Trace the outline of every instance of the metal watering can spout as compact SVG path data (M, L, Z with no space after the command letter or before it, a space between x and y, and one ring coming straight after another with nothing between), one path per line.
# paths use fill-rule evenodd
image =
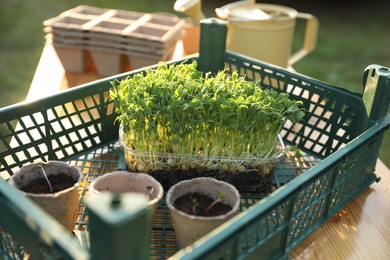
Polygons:
M201 9L201 0L177 0L174 5L174 9L176 12L180 12L188 15L194 19L198 24L201 20L205 19L205 15L203 13Z
M234 21L259 21L272 19L272 16L260 9L256 7L256 0L247 0L245 1L240 1L231 3L224 6L220 8L216 8L215 11L218 17L225 20ZM235 7L239 6L239 8Z
M205 19L206 18L201 8L201 0L177 0L174 5L174 11L186 14L191 17L199 24L201 20ZM242 2L246 2L250 5L254 5L256 2L256 0L248 0L244 1L240 1ZM223 14L223 10L220 10L221 14L221 16L225 14ZM263 11L263 15L267 15L264 13ZM227 14L226 17L228 16Z

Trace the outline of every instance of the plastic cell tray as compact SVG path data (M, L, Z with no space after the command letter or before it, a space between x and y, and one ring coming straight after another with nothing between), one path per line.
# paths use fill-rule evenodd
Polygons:
M117 42L127 43L131 40L138 40L139 43L158 46L161 48L165 46L171 41L181 36L181 31L184 25L184 21L173 15L144 13L112 9L103 9L87 6L80 6L73 9L66 11L55 17L44 21L44 30L54 38L56 42L61 43L67 39L74 39L85 45L94 44L94 40L103 40L108 43Z
M87 63L88 52L90 53L99 73L103 76L109 76L123 72L128 71L127 62L131 69L137 69L147 65L152 65L160 61L166 61L170 59L178 42L182 37L182 32L185 21L173 15L153 13L145 13L113 9L103 9L95 7L82 5L64 12L53 18L44 21L45 41L54 46L66 71L73 72L82 72L87 68L79 63ZM76 60L81 60L78 64L74 64Z

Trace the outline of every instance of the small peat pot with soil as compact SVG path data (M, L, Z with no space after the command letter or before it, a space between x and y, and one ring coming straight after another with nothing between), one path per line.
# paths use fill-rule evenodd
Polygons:
M148 206L151 210L151 214L153 215L159 203L163 196L164 191L162 185L155 179L151 176L147 174L141 173L132 173L125 171L117 171L102 175L94 180L89 187L89 193L92 194L98 195L103 192L107 192L116 194L129 193L141 193L145 195L148 201Z
M247 81L236 72L221 71L216 74L199 72L195 61L189 64L162 64L158 67L112 83L110 97L114 102L120 125L119 141L124 150L127 170L134 172L145 172L155 177L167 189L179 181L199 177L213 177L230 183L243 192L253 192L267 190L272 180L276 163L288 148L284 147L279 136L285 123L293 124L301 120L304 116L302 101L290 100L288 94L262 88L258 82Z
M170 211L178 245L181 248L188 246L239 213L240 195L237 189L231 184L208 177L194 178L196 179L182 181L172 186L167 193L166 200L167 205Z
M9 183L15 187L45 210L62 224L70 231L72 232L75 226L76 214L77 214L79 194L78 189L82 176L80 169L77 167L61 161L50 161L46 163L35 163L24 166L10 178Z

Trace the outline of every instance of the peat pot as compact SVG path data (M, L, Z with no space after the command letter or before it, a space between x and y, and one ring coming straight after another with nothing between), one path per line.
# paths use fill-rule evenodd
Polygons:
M79 181L83 178L79 168L64 162L56 161L50 161L46 163L35 163L24 166L10 178L9 183L15 187L41 207L52 216L65 226L65 228L72 232L74 228L78 206L79 192L78 194Z
M151 176L147 174L141 173L135 173L124 171L117 171L102 175L94 180L89 187L89 193L93 195L98 195L103 192L118 193L142 193L147 197L148 203L147 203L153 215L163 195L163 188L161 184Z
M240 195L237 189L231 184L208 177L194 178L196 179L182 181L171 187L167 193L166 200L167 205L170 211L178 245L181 248L188 246L239 213ZM220 198L220 202L230 207L230 210L220 215L210 216L192 215L178 209L175 203L178 198L192 193L196 193L208 196L214 201ZM196 206L200 205L200 201L195 203L193 198L189 197L188 203ZM222 193L222 197L218 195ZM204 212L206 210L200 209Z

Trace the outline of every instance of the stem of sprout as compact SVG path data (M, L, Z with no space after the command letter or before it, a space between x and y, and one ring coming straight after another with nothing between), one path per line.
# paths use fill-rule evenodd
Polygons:
M42 165L39 165L39 166L42 170L42 172L46 181L48 184L50 191L50 193L53 193L53 189L51 184L45 171Z

